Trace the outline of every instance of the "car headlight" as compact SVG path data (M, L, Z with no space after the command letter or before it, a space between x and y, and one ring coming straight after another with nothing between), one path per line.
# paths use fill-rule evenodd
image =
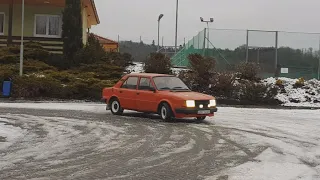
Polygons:
M187 100L186 102L186 106L189 107L195 107L195 101L193 100Z
M215 107L216 105L216 100L210 100L209 107Z

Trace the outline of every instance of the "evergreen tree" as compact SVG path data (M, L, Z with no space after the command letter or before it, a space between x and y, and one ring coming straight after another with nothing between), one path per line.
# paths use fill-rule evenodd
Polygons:
M82 22L81 5L81 1L79 0L66 0L65 3L65 8L63 11L63 23L62 28L63 48L63 52L65 60L69 63L69 67L70 66L77 63L75 59L74 56L78 50L79 51L83 46L83 34Z

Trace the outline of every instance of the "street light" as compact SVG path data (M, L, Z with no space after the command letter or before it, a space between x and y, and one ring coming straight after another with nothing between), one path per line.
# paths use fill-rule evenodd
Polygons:
M179 2L180 1L176 0L176 21L175 36L175 54L177 51L177 43L178 29L178 8Z
M162 14L160 14L158 18L158 52L159 50L159 45L160 43L159 44L160 40L160 20L162 19L164 15Z
M209 49L209 34L210 36L209 31L209 23L213 23L214 22L214 18L210 18L210 20L204 20L204 18L202 17L200 17L201 22L203 22L207 23L208 34L207 43L208 41L207 45L207 49Z

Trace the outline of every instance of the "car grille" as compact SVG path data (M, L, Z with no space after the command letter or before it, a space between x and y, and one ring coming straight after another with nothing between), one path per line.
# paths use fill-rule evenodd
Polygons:
M203 107L204 108L208 108L208 106L210 102L209 100L196 100L195 102L196 108L201 108L199 107L202 103Z

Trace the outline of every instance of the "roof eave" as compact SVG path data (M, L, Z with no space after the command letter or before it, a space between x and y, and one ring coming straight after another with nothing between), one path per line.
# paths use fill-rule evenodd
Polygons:
M92 7L94 11L95 17L98 25L99 23L100 25L100 21L97 11L94 0L90 0Z

